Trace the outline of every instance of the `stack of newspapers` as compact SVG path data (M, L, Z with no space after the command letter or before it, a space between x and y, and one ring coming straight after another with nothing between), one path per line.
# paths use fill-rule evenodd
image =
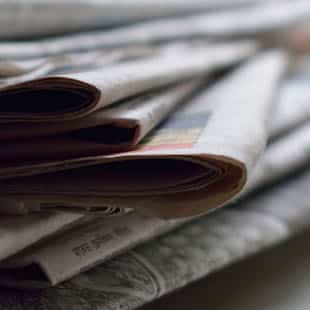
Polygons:
M310 0L61 0L0 0L0 309L80 309L85 310L134 309L195 281L233 262L286 239L310 226L310 64Z

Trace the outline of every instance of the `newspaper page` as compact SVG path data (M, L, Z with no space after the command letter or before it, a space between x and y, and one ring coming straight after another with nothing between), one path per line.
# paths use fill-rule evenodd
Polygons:
M25 201L50 204L56 203L72 207L86 205L95 207L106 206L121 208L146 208L163 217L183 217L202 213L219 206L231 199L243 188L248 174L264 148L267 134L267 122L278 82L285 70L288 62L286 55L279 51L272 51L257 57L208 89L173 116L160 128L134 151L90 159L90 163L98 165L47 174L9 179L1 181L1 193L3 198L10 198ZM259 89L256 82L259 77L261 81ZM66 162L66 169L70 168Z
M175 18L155 20L150 22L145 22L103 31L101 30L79 34L73 34L58 38L46 38L35 41L5 42L0 42L0 58L5 60L10 59L21 59L31 57L40 57L50 55L57 55L74 51L87 50L101 48L108 48L124 46L134 46L183 39L201 38L208 39L229 39L254 36L259 37L263 37L268 33L281 32L292 29L296 25L302 22L310 19L310 4L308 0L301 0L289 1L271 1L248 8L224 12L215 12L206 14Z
M98 0L79 0L81 1L71 0L54 1L44 0L2 0L0 3L0 39L11 39L17 37L31 37L40 35L60 33L71 31L79 31L95 27L99 27L110 26L154 18L181 15L186 15L199 12L203 10L216 10L256 4L254 0L195 0L190 3L185 0L160 0L151 2L146 0L131 0L130 2L122 0L106 0L102 1Z
M224 209L209 216L202 218L171 233L149 242L75 277L71 280L55 287L43 290L28 291L6 290L0 293L0 305L5 309L18 309L24 307L31 310L41 308L54 310L62 307L82 309L109 309L113 308L134 309L184 286L194 282L223 267L278 243L309 226L310 220L310 210L307 197L309 181L309 170L276 187L272 188L251 200L245 201L231 208ZM9 281L12 273L2 272L1 281ZM27 277L26 270L23 277ZM279 215L274 210L280 211ZM19 283L23 282L22 276ZM293 217L295 221L289 221Z

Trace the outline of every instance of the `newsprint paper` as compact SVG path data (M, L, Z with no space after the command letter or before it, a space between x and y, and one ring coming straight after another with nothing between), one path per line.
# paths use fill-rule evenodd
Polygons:
M79 209L85 205L98 209L102 206L129 209L133 208L142 209L148 208L151 212L167 218L196 215L218 207L237 195L242 189L253 166L262 152L266 143L268 122L279 80L283 75L287 67L288 61L287 55L280 51L271 51L256 57L231 73L209 89L205 90L178 111L134 150L130 152L103 156L81 158L81 159L13 168L1 168L1 178L8 178L1 181L1 196L5 199L10 199L25 205L42 204L49 206L54 203ZM12 174L40 173L65 168L70 170L32 176L12 178ZM72 170L68 169L80 165L95 165ZM256 83L257 79L261 80L259 88Z
M270 189L253 198L198 220L175 231L117 257L54 288L31 291L22 291L5 289L1 290L0 301L1 309L82 309L94 310L115 309L134 309L155 299L195 281L225 266L284 240L307 227L310 222L310 209L307 197L310 178L308 169L294 178ZM23 275L27 278L27 269Z

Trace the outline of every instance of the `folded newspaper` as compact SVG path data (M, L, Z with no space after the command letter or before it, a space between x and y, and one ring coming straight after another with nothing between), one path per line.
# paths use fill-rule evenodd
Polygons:
M119 217L99 218L66 213L54 214L47 212L47 214L33 214L28 217L3 217L3 223L10 223L9 229L3 229L3 236L0 240L3 245L0 254L0 268L10 272L2 275L2 285L29 287L43 287L56 284L109 259L141 243L163 234L195 219L165 221L149 215L133 212ZM303 70L297 74L292 74L286 81L281 84L280 93L277 97L278 103L273 111L269 129L270 143L255 169L243 194L281 179L303 167L309 163L310 129L309 125L310 117L310 96L307 83L310 79L309 75ZM31 270L31 274L27 273L27 278L23 278L24 272ZM23 224L23 235L19 233ZM12 226L17 228L12 231ZM57 230L57 236L53 236Z
M179 85L167 87L163 90L140 95L133 99L125 100L103 110L102 107L141 92L196 75L200 76L236 63L254 52L256 46L249 43L223 44L216 47L205 47L185 48L186 52L180 52L182 46L175 52L166 52L165 55L137 61L133 61L113 66L66 76L51 76L41 79L32 79L28 82L1 89L0 94L3 104L0 110L0 140L8 141L7 147L0 155L2 166L34 162L42 162L108 153L127 150L134 146L152 129L172 112L176 106L192 93L202 81L183 82ZM184 57L188 59L188 63L184 62ZM50 144L55 147L49 149Z
M160 0L152 2L145 0L118 1L108 0L103 1L97 0L81 0L77 1L73 0L52 1L40 0L2 0L0 4L1 6L0 21L0 37L10 39L14 37L28 37L32 36L73 31L101 26L109 26L153 18L160 17L167 17L179 15L186 15L199 12L202 10L215 10L254 5L257 0L194 0L189 3L185 0ZM258 2L263 2L267 0L261 0Z
M84 204L96 211L107 206L115 208L132 209L146 208L163 217L177 217L194 215L216 208L235 196L243 187L254 164L263 150L266 140L267 123L277 86L289 63L287 55L281 51L271 51L262 54L247 62L211 87L207 88L187 103L143 141L132 151L107 155L91 156L37 164L18 164L10 167L4 166L0 172L2 180L0 192L3 199L16 200L16 205L44 206L48 208L53 204L67 206L71 209L82 209ZM263 76L260 88L256 87L255 81ZM39 174L32 176L24 176L28 174ZM87 166L77 169L72 169L80 166Z
M227 40L239 38L257 37L261 39L271 36L273 40L279 35L291 30L310 18L310 4L308 0L297 0L293 2L289 0L242 0L256 2L254 6L220 12L212 12L196 15L184 16L166 19L160 19L127 25L110 29L83 33L75 33L60 37L39 39L35 41L0 42L0 59L20 59L42 57L61 54L75 51L90 50L101 48L109 48L134 46L178 40L198 38L210 40ZM0 17L5 18L5 10L1 10ZM29 17L29 23L35 25L33 18ZM68 20L68 15L62 20L65 24ZM53 2L56 10L59 2ZM4 28L0 27L6 33L11 33ZM40 24L46 24L46 20L42 20ZM212 1L216 4L223 1L217 1ZM148 2L147 6L155 5ZM204 1L200 3L208 3L208 0ZM45 13L49 14L47 7ZM40 26L39 31L44 28Z

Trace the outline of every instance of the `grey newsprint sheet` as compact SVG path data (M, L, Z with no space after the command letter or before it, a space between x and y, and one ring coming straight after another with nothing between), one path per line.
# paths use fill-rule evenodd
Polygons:
M45 309L49 310L60 309L102 310L109 309L134 309L172 291L195 281L233 262L273 245L290 237L294 234L302 230L310 224L310 205L307 198L310 179L310 170L308 169L293 178L256 195L256 196L200 219L173 232L115 258L54 288L42 290L26 291L3 289L0 294L0 309Z

